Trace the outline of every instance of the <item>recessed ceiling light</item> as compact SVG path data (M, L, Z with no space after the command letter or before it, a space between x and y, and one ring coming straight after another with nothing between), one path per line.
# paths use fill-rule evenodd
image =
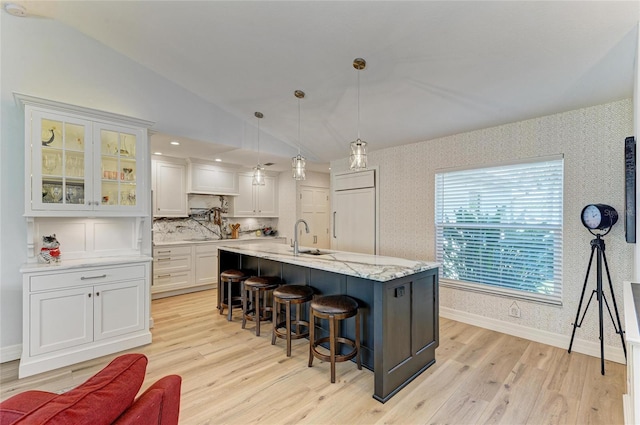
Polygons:
M4 6L5 11L11 15L19 17L25 17L27 16L27 12L25 8L21 5L12 3L6 3Z
M152 154L157 155L162 155L162 153L160 152L155 152Z
M222 162L222 159L220 158L215 158L215 162Z
M176 140L174 140L169 143L172 145L180 145L180 142Z

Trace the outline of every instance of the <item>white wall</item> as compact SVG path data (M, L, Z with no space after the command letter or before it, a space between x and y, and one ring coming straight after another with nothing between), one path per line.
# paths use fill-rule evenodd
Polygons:
M633 133L633 107L631 99L607 104L403 146L368 153L370 166L378 166L380 171L380 254L423 260L435 260L434 197L434 174L439 169L462 166L479 166L517 159L564 153L565 161L563 287L563 305L559 307L518 301L522 315L519 319L507 316L512 299L441 287L440 298L441 311L475 321L484 321L506 332L516 328L543 335L545 342L558 344L567 348L589 259L591 234L582 226L579 216L582 208L588 203L603 203L611 205L620 213L624 213L624 139ZM621 220L606 237L606 252L619 309L622 315L622 282L634 277L634 245L625 243L624 226ZM598 343L597 308L592 305L582 328L577 331L576 340ZM605 319L605 343L610 347L605 350L607 355L613 352L618 360L622 354L620 337L614 333L608 315ZM347 169L346 160L331 163L333 173ZM595 288L595 269L591 273L591 290Z
M200 140L221 143L237 147L251 147L254 143L252 138L244 139L248 128L253 125L249 116L246 120L237 118L101 44L53 20L33 18L19 18L0 12L0 60L2 64L0 79L0 123L0 198L1 220L0 261L0 362L15 357L20 353L21 335L21 278L18 267L26 261L26 225L23 217L24 193L23 185L24 167L24 112L14 102L13 96L15 92L144 119L154 122L153 130ZM293 148L278 142L265 133L261 139L262 148L278 155L293 156L295 152ZM230 133L220 133L219 122L237 122L236 130Z

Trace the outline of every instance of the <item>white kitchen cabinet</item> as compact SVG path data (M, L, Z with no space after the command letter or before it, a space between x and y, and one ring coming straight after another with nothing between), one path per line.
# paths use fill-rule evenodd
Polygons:
M152 123L121 116L20 95L15 96L25 104L25 216L84 216L89 213L99 216L138 216L147 214L149 183L147 177L148 148L146 127Z
M188 193L222 195L238 195L238 177L235 170L229 169L211 164L200 163L196 162L189 162L189 168Z
M217 285L218 279L218 244L214 243L209 244L195 244L195 281L194 286L208 285Z
M346 173L333 176L333 188L332 201L333 215L331 248L336 250L372 254L376 254L376 202L375 173L373 169L368 171Z
M265 185L260 186L252 184L253 177L253 173L238 173L239 187L239 195L233 199L234 203L233 216L238 217L254 217L258 216L265 217L278 217L278 195L277 178L269 175L265 175Z
M193 277L192 272L192 264L193 260L192 251L192 244L187 244L183 245L178 245L154 247L153 253L154 263L153 274L152 293L154 298L158 298L160 294L185 288L192 286Z
M188 217L188 206L186 189L187 171L186 163L160 160L153 160L152 165L153 210L153 217Z
M150 343L152 338L149 329L149 260L140 263L120 264L77 269L41 267L33 266L23 276L23 351L19 368L19 378Z

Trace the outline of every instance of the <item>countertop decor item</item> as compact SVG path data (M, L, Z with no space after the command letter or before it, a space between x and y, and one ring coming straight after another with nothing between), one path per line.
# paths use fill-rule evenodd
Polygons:
M60 244L57 239L55 234L51 235L42 237L42 246L38 260L41 263L47 264L60 262L61 253L59 248Z
M238 239L239 235L239 232L240 224L238 223L234 224L231 224L229 225L231 229L231 238L234 239Z

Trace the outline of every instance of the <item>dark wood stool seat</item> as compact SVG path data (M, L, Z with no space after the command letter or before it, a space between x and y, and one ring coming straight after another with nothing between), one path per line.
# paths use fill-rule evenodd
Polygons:
M232 269L226 270L220 273L220 282L218 292L218 309L220 310L220 314L224 314L224 308L228 306L228 315L227 320L231 322L232 318L233 306L238 307L242 306L241 285L242 281L248 277L243 271ZM239 286L239 289L235 290L236 294L235 296L233 288Z
M358 369L362 369L360 351L360 318L357 301L350 297L345 295L330 295L318 297L311 301L310 308L310 342L309 361L308 366L311 367L314 357L331 362L331 382L335 384L335 363L340 362L347 361L355 357ZM343 320L355 316L355 341L347 338L338 336L337 331L339 324L338 320ZM329 320L329 336L315 339L315 317ZM338 354L338 344L342 344L354 348L345 354ZM328 342L329 344L329 355L320 352L317 347Z
M273 290L273 306L274 310L273 315L272 345L275 345L276 337L286 339L287 343L287 357L291 357L291 340L303 338L309 336L309 322L304 320L301 314L301 306L313 299L314 291L312 287L305 285L283 285ZM285 321L278 321L278 315L283 304L285 308ZM296 314L295 319L292 323L291 316L291 305L296 305ZM295 325L295 333L292 329L292 324ZM301 332L301 327L305 328Z
M273 310L272 306L267 305L267 294L279 286L281 283L280 277L270 276L252 276L243 281L242 297L243 313L242 327L244 330L247 319L256 322L256 336L260 336L260 325L261 321L266 321L271 319L270 314ZM248 306L251 300L251 307ZM261 297L263 302L260 303Z

